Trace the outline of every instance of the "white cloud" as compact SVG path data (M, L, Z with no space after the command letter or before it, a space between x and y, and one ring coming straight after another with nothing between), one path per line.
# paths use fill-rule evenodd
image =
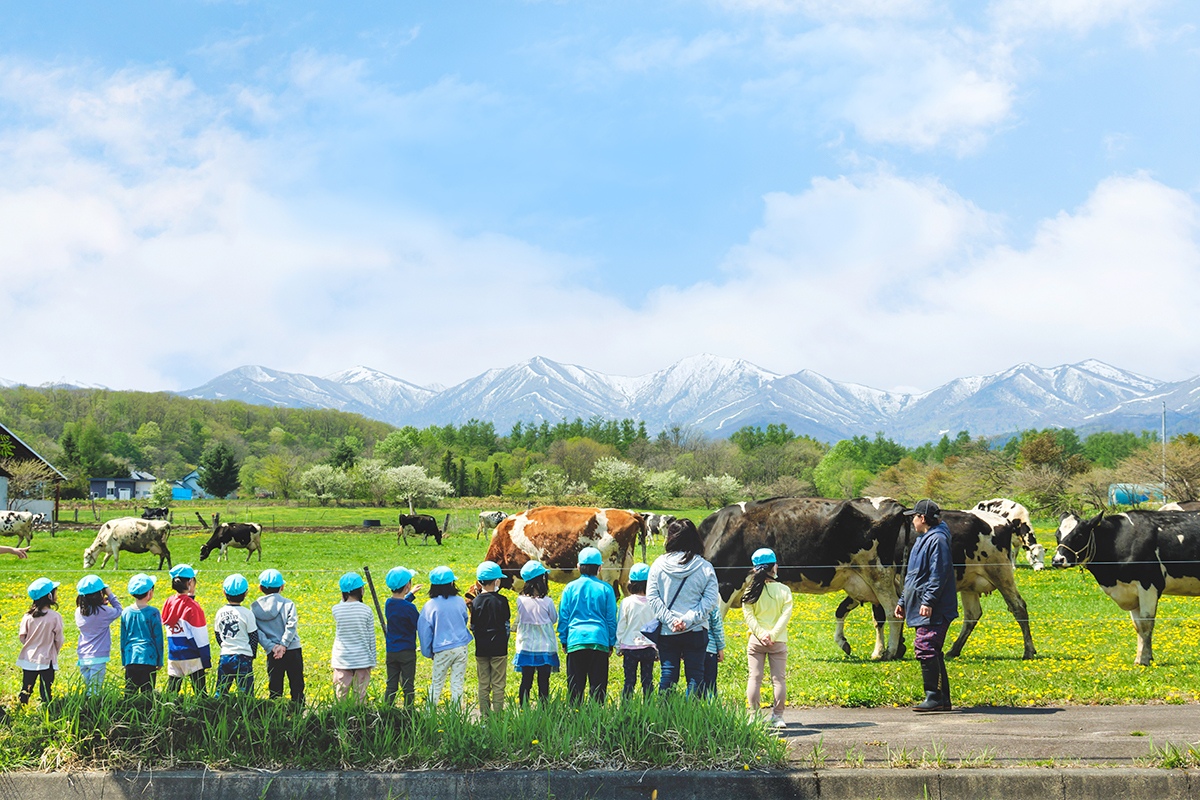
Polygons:
M869 19L895 19L927 16L935 5L931 0L719 0L720 5L737 10L760 11L777 14L800 14L820 20L856 18Z
M1148 22L1149 14L1160 4L1154 0L996 0L988 7L995 26L1001 31L1046 30L1067 30L1081 37L1095 28L1117 23L1125 23L1137 31L1143 31Z
M612 54L613 64L622 71L638 72L661 68L686 68L719 54L726 52L738 44L742 37L737 37L721 31L709 31L686 42L676 36L649 37L637 36L626 38L615 47Z

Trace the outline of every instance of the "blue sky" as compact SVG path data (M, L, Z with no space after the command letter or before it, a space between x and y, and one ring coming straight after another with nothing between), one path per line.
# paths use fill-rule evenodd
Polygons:
M705 0L653 3L609 2L319 3L204 2L0 4L0 315L31 336L0 359L0 377L34 383L65 378L122 388L183 390L245 363L321 375L361 363L415 382L448 384L537 355L617 374L642 374L703 351L746 359L779 373L807 369L876 387L928 389L954 377L998 371L1026 360L1046 367L1093 358L1168 381L1200 374L1200 345L1192 319L1200 297L1200 38L1193 4L1123 0L995 0L988 4L919 0Z

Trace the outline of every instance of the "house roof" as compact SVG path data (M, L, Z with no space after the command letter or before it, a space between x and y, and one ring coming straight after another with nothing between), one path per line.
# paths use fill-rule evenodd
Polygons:
M44 458L25 443L14 433L0 422L0 431L8 436L14 444L14 458L20 460L26 460L32 458L40 461L51 469L57 476L57 480L66 480L66 476L58 470Z
M130 477L136 481L155 481L158 479L149 472L136 470L132 470L130 473Z

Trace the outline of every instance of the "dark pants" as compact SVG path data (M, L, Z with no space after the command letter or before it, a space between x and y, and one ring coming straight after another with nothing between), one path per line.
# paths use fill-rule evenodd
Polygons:
M283 657L275 658L270 652L266 653L266 670L268 678L269 697L273 699L282 697L284 680L286 676L289 687L290 698L294 703L303 704L305 697L305 682L304 678L302 648L286 649Z
M236 681L239 694L246 695L254 695L254 685L253 660L251 656L239 654L221 656L218 666L214 696L219 698L229 691L231 684Z
M714 652L705 652L704 675L704 680L699 692L702 697L716 697L716 685L718 670L717 654Z
M19 695L19 702L23 705L27 704L32 695L35 683L40 680L40 698L43 703L48 703L52 697L52 686L56 672L52 666L37 670L23 669L22 689Z
M648 698L653 690L653 668L656 652L654 648L649 647L642 649L626 650L622 651L624 670L624 677L623 696L628 696L632 694L637 683L639 667L641 672L641 685L643 696Z
M914 653L916 658L923 666L924 691L932 691L941 693L945 703L950 704L950 689L943 651L950 623L948 620L940 623L921 626L915 629L914 640Z
M566 669L569 697L572 703L578 703L582 698L586 687L590 684L590 696L599 703L605 702L607 685L610 653L606 650L583 649L568 653Z
M530 696L535 676L537 680L539 699L544 702L549 696L549 683L552 666L547 664L538 666L521 666L522 679L519 689L519 702L522 706L527 704Z
M206 694L206 670L202 669L191 673L187 676L193 688L194 694L199 697ZM167 691L171 693L178 693L182 687L184 677L178 676L169 676L167 683Z
M660 692L671 691L681 675L681 668L686 670L687 690L689 695L696 693L704 681L705 657L707 645L708 633L704 628L678 634L660 634L658 650L661 663L659 688Z
M417 651L413 650L389 651L386 656L387 682L385 696L385 703L391 705L394 701L398 688L402 689L405 706L413 706L415 701L415 678Z
M130 664L125 666L125 696L135 693L153 691L158 665Z

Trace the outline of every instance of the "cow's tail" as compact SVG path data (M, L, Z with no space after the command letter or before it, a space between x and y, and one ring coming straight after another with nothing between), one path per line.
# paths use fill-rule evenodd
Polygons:
M642 557L642 562L645 563L647 558L647 537L648 529L645 517L639 513L633 513L638 523L638 544L640 545Z

